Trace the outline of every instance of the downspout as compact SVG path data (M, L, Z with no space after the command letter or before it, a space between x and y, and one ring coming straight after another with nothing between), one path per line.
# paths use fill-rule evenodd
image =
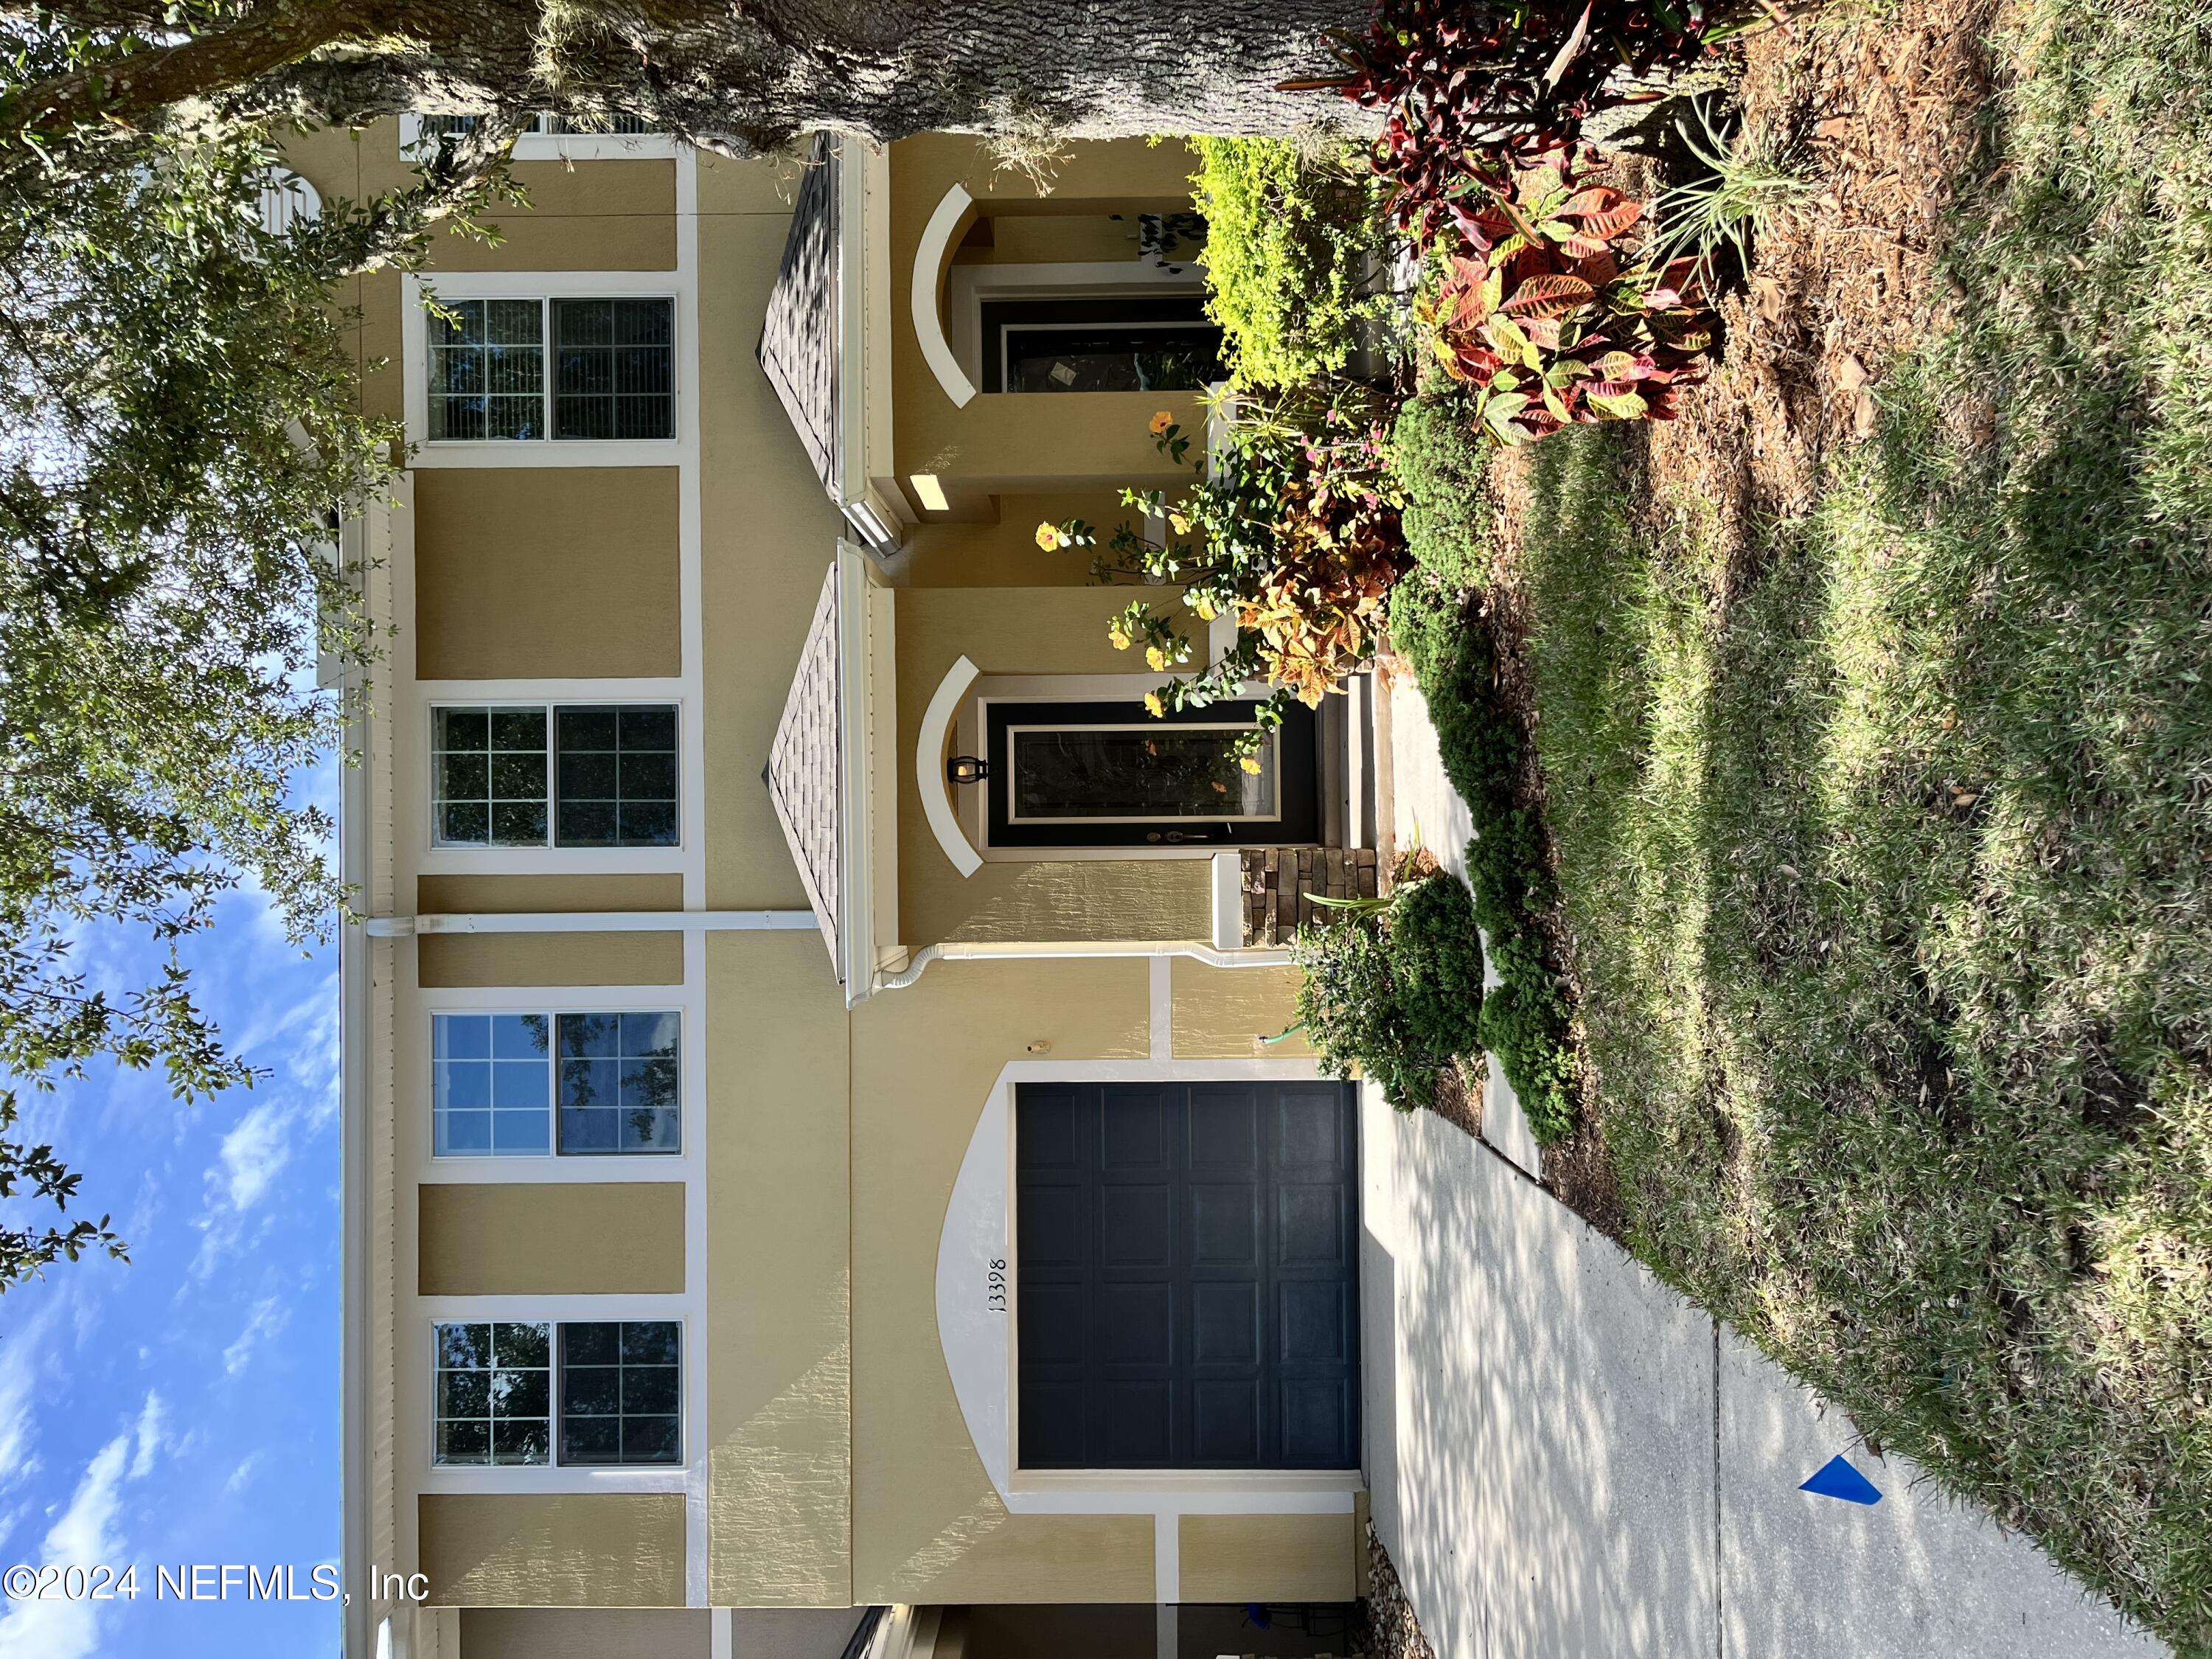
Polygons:
M936 960L972 960L1066 959L1184 957L1221 969L1286 966L1292 961L1289 952L1282 950L1224 950L1201 940L1176 941L1079 941L1025 943L985 941L955 941L930 945L915 953L907 967L895 974L878 973L870 987L871 994L909 987Z
M405 938L433 934L620 933L672 931L807 931L820 926L812 910L767 910L436 914L369 916L362 921L363 930L371 938Z

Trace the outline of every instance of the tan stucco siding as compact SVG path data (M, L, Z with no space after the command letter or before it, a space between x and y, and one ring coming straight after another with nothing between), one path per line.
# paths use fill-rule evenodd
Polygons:
M589 875L424 875L417 878L417 910L424 914L471 915L676 910L682 908L682 876L672 872Z
M1301 974L1296 967L1216 969L1189 958L1175 958L1171 964L1171 1006L1174 1054L1178 1058L1197 1059L1304 1058L1312 1054L1301 1032L1271 1043L1260 1039L1277 1036L1296 1020L1294 1000Z
M416 668L422 678L675 677L681 672L678 469L672 468L469 468L419 469L416 475Z
M1354 1595L1355 1517L1346 1515L1185 1515L1179 1520L1181 1595L1185 1601L1204 1602L1306 1601L1349 1600Z
M812 933L712 935L708 943L708 1190L729 1197L709 1206L708 1221L710 1598L720 1606L845 1606L852 1602L848 1015L824 951Z
M1038 525L1081 518L1110 536L1113 527L1133 515L1109 489L1044 494L1007 495L997 498L998 517L994 523L931 522L911 530L902 551L903 582L913 586L1020 587L1089 586L1091 554L1071 550L1046 552L1035 541Z
M418 984L426 988L644 985L672 985L683 983L683 934L666 932L538 934L433 934L416 939Z
M1203 431L1202 413L1191 393L1103 393L1032 396L984 393L957 409L926 364L908 304L922 231L950 186L957 182L977 200L972 212L996 218L994 229L1035 253L1055 246L1053 231L1012 229L1007 221L1022 215L1092 221L1112 212L1172 210L1188 204L1194 160L1187 146L1172 142L1152 148L1139 139L1072 144L1046 197L1018 173L999 170L976 139L933 134L900 142L890 148L891 356L896 471L937 473L957 497L980 491L1079 487L1085 480L1167 483L1190 474L1156 452L1145 424L1154 410L1169 408L1188 430ZM1079 226L1058 239L1059 258L1089 260L1097 251Z
M1127 599L1115 589L1087 586L998 589L908 588L897 594L897 671L901 932L902 942L915 947L950 940L1185 939L1205 937L1210 930L1210 879L1206 860L1027 860L989 863L967 878L952 867L923 817L915 758L922 714L942 678L963 653L988 675L1129 673L1144 666L1109 643L1106 622Z
M775 168L699 157L702 575L706 645L702 676L709 759L707 788L706 902L710 908L805 908L807 900L760 777L841 525L755 357L769 294L789 225L788 179Z
M684 1601L685 1498L682 1493L623 1494L423 1494L417 1500L420 1570L428 1576L431 1603L446 1606L602 1607L681 1607Z
M711 1614L704 1609L467 1608L460 1613L461 1659L604 1659L613 1654L626 1659L712 1659Z
M513 167L514 178L527 191L528 208L488 214L485 222L496 226L503 240L495 246L456 234L443 236L433 246L433 270L672 270L678 263L675 223L675 162L666 159L605 159L568 165L557 161L520 161Z
M861 1601L1149 1601L1153 1595L1152 1517L1010 1516L995 1494L967 1430L945 1364L935 1316L936 1255L953 1183L991 1087L1006 1062L1048 1054L1055 1060L1141 1057L1148 1052L1147 970L1140 960L939 963L910 988L872 998L853 1014L854 1464L855 1599Z
M424 1184L418 1188L418 1294L426 1295L680 1294L684 1289L684 1186L676 1181L526 1184Z

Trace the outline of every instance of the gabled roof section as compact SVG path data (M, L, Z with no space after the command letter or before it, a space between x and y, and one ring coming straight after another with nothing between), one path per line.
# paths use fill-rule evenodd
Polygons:
M838 381L841 332L840 285L839 165L831 136L822 132L809 146L787 240L769 304L757 356L832 500L838 496L842 442Z
M842 733L844 725L839 619L840 566L831 561L772 745L764 776L776 812L842 982L844 978L842 860L843 841Z

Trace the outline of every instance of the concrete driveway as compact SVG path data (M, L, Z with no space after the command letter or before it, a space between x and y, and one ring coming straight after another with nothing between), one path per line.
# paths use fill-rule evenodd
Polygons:
M2159 1656L2168 1650L2086 1594L2027 1540L1947 1499L1904 1457L1875 1458L1856 1440L1849 1420L1669 1289L1535 1183L1539 1158L1509 1090L1492 1083L1480 1143L1433 1114L1397 1115L1370 1088L1363 1108L1364 1307L1368 1467L1374 1521L1438 1659L2017 1659L2018 1656ZM1422 842L1455 869L1462 866L1467 813L1443 779L1417 691L1391 692L1393 817L1402 848L1418 819ZM1869 1506L1799 1491L1802 1482L1841 1454L1882 1494Z

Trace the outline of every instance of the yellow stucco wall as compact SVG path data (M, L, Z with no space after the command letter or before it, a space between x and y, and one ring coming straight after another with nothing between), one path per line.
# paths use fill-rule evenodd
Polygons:
M683 935L677 931L644 933L425 935L416 939L418 984L426 988L570 986L671 985L683 983Z
M682 877L675 872L586 875L426 875L416 878L416 909L422 913L464 915L671 910L682 908Z
M851 1523L848 1016L820 939L812 933L712 935L708 943L708 1191L726 1196L708 1212L710 1596L718 1606L846 1605L852 1601Z
M1211 927L1208 866L1204 859L993 861L965 878L952 866L924 820L914 760L922 714L943 677L963 653L988 674L1127 673L1144 667L1108 643L1105 623L1127 598L1110 587L901 589L896 600L901 930L903 943L914 947L950 940L1178 939L1206 937Z
M621 1607L681 1607L684 1600L684 1496L678 1494L423 1494L417 1498L419 1560L430 1582L430 1602L438 1606Z
M1156 409L1172 410L1188 430L1203 430L1195 397L1187 393L981 394L956 409L922 358L908 301L922 232L949 186L959 183L977 200L973 213L994 219L994 243L1004 240L1026 260L1087 261L1099 258L1103 243L1093 228L1107 213L1174 210L1188 204L1194 159L1185 145L1129 140L1072 143L1057 167L1048 196L1018 173L1001 170L974 137L930 134L891 146L890 246L896 471L938 474L953 494L1082 487L1086 481L1167 484L1190 475L1156 452L1146 426ZM1013 225L1016 218L1068 220L1067 225Z
M1187 1601L1212 1602L1350 1600L1355 1595L1353 1515L1184 1515L1179 1522L1181 1592Z
M996 1495L966 1430L943 1358L934 1310L937 1248L953 1182L991 1086L1007 1061L1031 1057L1038 1044L1054 1059L1138 1058L1148 1052L1147 971L1142 961L941 963L911 987L866 1002L853 1016L854 1592L860 1601L1150 1601L1154 1592L1152 1517L1009 1515Z
M1294 967L1216 969L1189 958L1174 958L1170 965L1173 1046L1176 1057L1191 1059L1304 1058L1312 1053L1302 1033L1271 1043L1259 1041L1282 1033L1296 1018L1294 998L1301 971Z
M434 257L433 270L672 270L676 267L675 163L668 159L605 159L568 166L558 161L518 161L512 174L528 196L527 208L496 211L486 217L503 239L496 247L456 235L442 239Z
M680 1294L684 1289L684 1186L666 1181L495 1184L430 1183L418 1188L418 1294L426 1295Z
M702 669L710 761L706 785L706 903L711 908L805 908L807 901L760 778L841 525L753 354L789 222L790 177L772 168L701 156L698 174L702 431L702 578L708 651Z
M416 674L422 678L672 678L681 673L678 469L544 467L420 468L415 477Z

